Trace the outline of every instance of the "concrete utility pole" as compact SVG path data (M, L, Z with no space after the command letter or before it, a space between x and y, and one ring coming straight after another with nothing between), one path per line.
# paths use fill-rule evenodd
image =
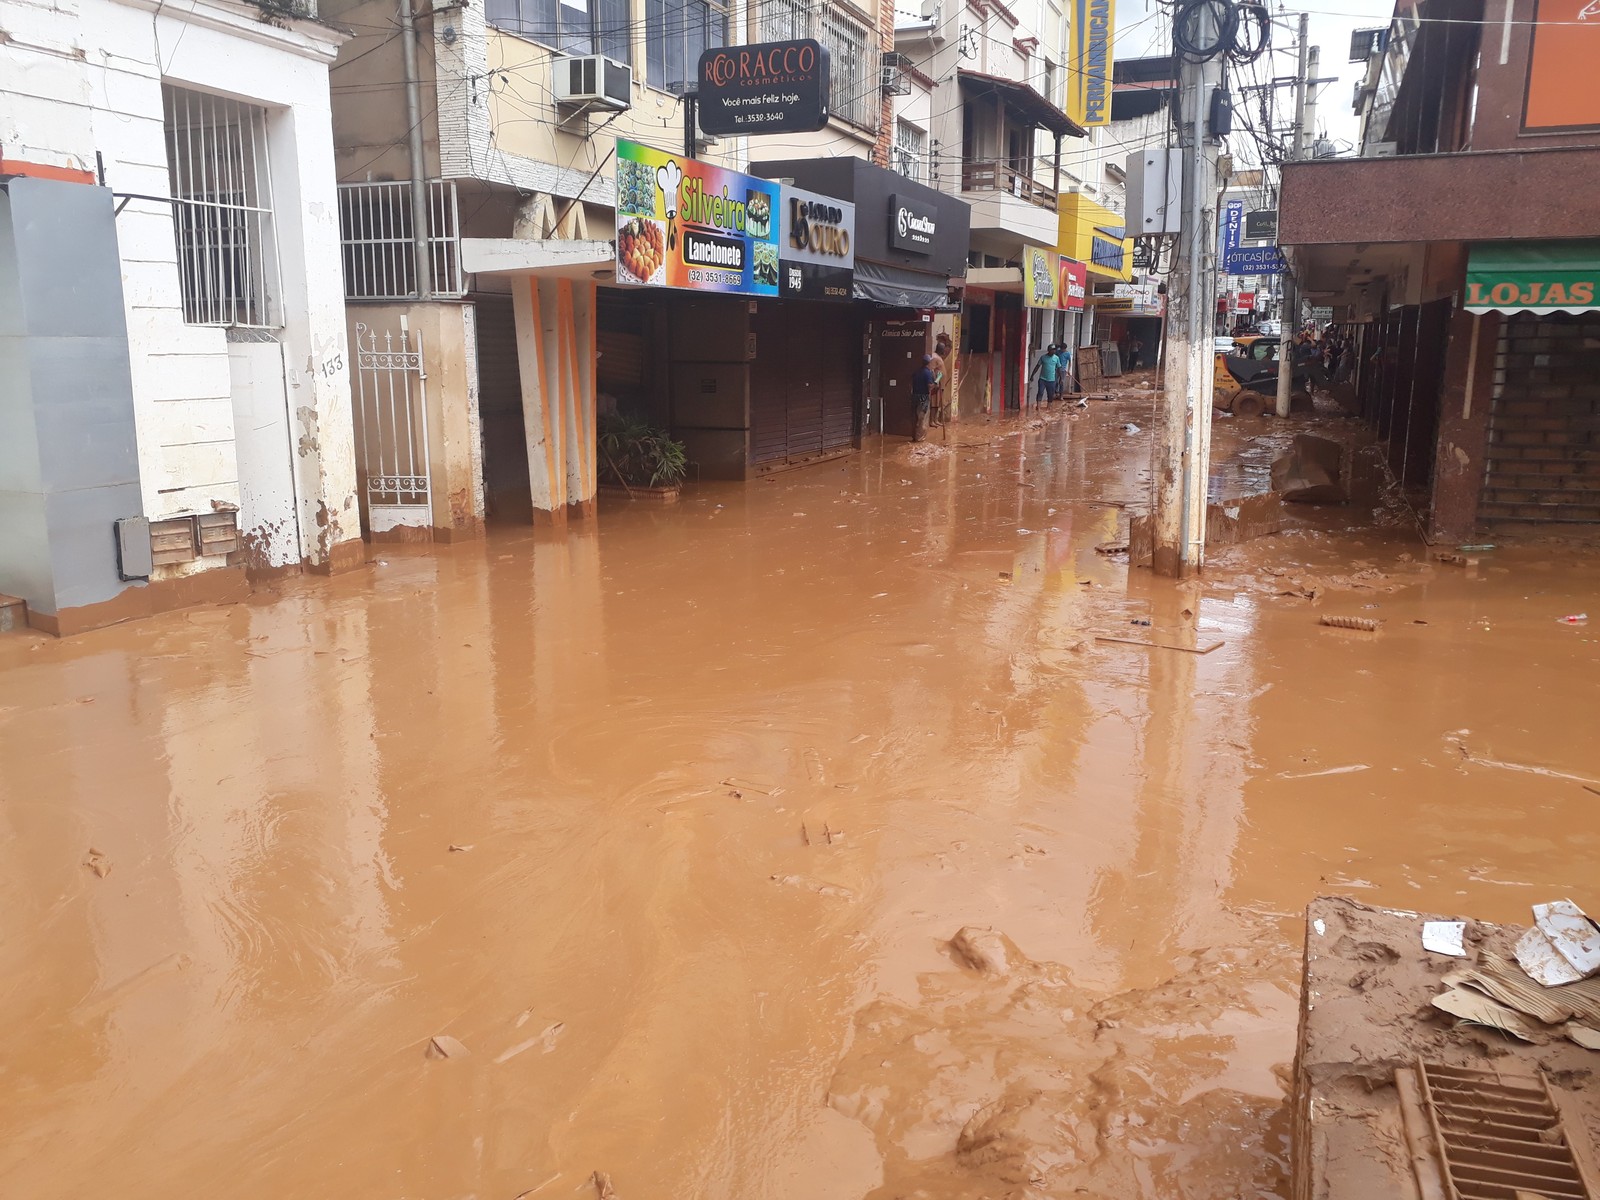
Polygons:
M413 0L399 0L399 11L401 30L405 112L409 128L407 133L412 214L412 241L417 297L421 301L430 298L432 290L429 236L429 216L416 44L416 30Z
M1223 64L1213 4L1179 2L1174 18L1176 50L1180 63L1180 144L1185 150L1182 196L1183 218L1168 286L1168 335L1172 340L1167 359L1164 420L1156 473L1153 568L1167 578L1189 575L1203 567L1214 370L1211 333L1216 295L1216 208L1219 185L1216 136L1209 127L1214 97L1223 86Z
M1287 259L1281 283L1283 303L1280 325L1280 347L1275 409L1278 418L1288 418L1291 410L1293 339L1299 323L1299 301L1298 290L1289 274ZM1297 161L1306 156L1306 125L1308 86L1311 75L1310 63L1317 52L1309 47L1309 13L1300 13L1298 24L1298 69L1296 84L1295 119L1291 159Z

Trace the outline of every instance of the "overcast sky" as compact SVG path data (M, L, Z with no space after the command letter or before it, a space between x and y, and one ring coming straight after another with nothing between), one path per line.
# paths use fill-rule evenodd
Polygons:
M1273 45L1280 50L1263 59L1254 75L1261 80L1294 76L1297 62L1292 51L1298 14L1303 11L1310 13L1310 44L1322 49L1318 77L1336 80L1319 88L1316 120L1319 130L1341 143L1355 140L1359 127L1351 108L1354 85L1364 72L1364 64L1348 63L1350 36L1355 29L1387 27L1394 8L1393 0L1315 0L1315 7L1273 5L1280 16L1274 30ZM1157 0L1117 0L1116 58L1133 58L1170 53L1170 23ZM1286 119L1292 115L1292 89L1280 91L1280 111Z

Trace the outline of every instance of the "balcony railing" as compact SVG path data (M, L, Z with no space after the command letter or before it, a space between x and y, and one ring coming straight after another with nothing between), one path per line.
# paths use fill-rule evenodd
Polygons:
M1032 177L1002 161L964 162L962 170L962 192L1003 192L1054 212L1057 207L1058 194L1055 190L1037 183Z

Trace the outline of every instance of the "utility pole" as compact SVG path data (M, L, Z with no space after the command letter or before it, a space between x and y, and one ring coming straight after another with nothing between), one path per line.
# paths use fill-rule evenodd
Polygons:
M1293 368L1293 337L1299 323L1299 296L1285 259L1282 278L1283 311L1280 321L1280 345L1275 410L1279 419L1290 416ZM1315 53L1309 46L1309 13L1300 13L1298 23L1298 69L1296 83L1295 115L1291 159L1297 161L1305 157L1308 84L1311 77L1310 64Z
M1185 151L1182 194L1183 216L1168 286L1168 347L1164 397L1164 420L1157 462L1153 565L1157 574L1173 578L1191 574L1203 567L1214 370L1211 333L1216 293L1215 279L1216 209L1218 192L1217 131L1210 127L1213 114L1230 113L1222 87L1224 45L1219 44L1214 6L1202 0L1180 0L1174 18L1176 55L1180 61L1179 143ZM1223 101L1214 106L1213 98L1220 93Z
M415 16L413 0L399 0L405 113L409 127L407 133L410 181L412 244L417 296L419 300L429 299L432 293L428 194L426 177L418 69L417 65Z

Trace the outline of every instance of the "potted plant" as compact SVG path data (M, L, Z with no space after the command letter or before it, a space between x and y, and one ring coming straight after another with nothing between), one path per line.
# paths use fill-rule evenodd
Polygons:
M665 504L677 502L687 470L686 446L638 417L620 411L601 415L598 426L600 488L602 492Z

